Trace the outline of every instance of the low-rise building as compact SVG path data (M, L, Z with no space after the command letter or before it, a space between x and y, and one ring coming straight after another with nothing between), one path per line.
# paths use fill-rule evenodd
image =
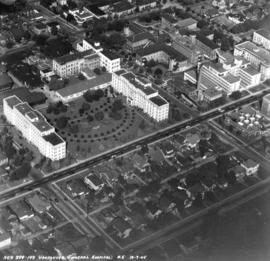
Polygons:
M205 36L201 34L197 34L196 37L196 45L203 53L203 54L211 60L215 60L217 57L217 52L219 48L219 46L214 42Z
M132 228L130 224L122 218L120 217L115 217L111 223L110 224L116 231L117 232L117 236L124 239L124 238L128 238L132 230Z
M33 110L31 106L27 103L22 101L16 96L11 96L3 99L3 110L8 122L9 122L17 128L27 140L38 148L41 154L53 161L58 160L65 158L66 154L66 142L55 132L55 128L47 122L45 118L40 112Z
M79 80L74 83L70 83L69 85L64 88L55 91L55 94L62 102L67 103L71 101L81 97L86 92L89 90L94 90L103 89L111 85L112 79L112 74L110 73L105 73L98 76L91 78L88 80L81 81Z
M96 175L92 173L88 175L84 178L85 185L86 184L92 189L96 191L97 191L103 188L104 184L102 180Z
M191 148L195 148L198 144L200 142L200 138L199 134L194 134L188 133L186 136L184 143L189 147Z
M23 221L31 218L34 217L34 213L32 212L30 208L25 202L21 200L21 201L10 204L9 203L9 207L11 210L16 216L20 221Z
M34 28L32 29L35 34L38 35L45 34L49 31L47 31L47 26L45 24L41 23L38 23L32 27Z
M157 5L157 1L155 0L137 0L136 3L136 4L138 8L139 12L146 11L144 10L155 8Z
M248 176L252 175L256 173L257 173L258 170L260 165L256 162L251 159L249 159L241 163L241 166L245 169L247 177Z
M165 158L171 158L175 156L175 149L171 142L167 141L164 142L160 144L160 148L162 153Z
M217 89L218 88L211 87L203 91L203 99L208 103L210 103L218 100L223 97L223 95L222 91Z
M140 32L142 33L134 34L132 35L127 38L127 46L130 50L134 52L135 51L139 49L147 46L153 43L154 41L153 37L150 33L146 32Z
M51 208L51 204L47 201L43 199L41 199L36 193L35 195L26 199L26 201L33 210L38 213L41 214L47 211Z
M164 98L159 95L157 90L153 88L151 83L147 80L137 77L133 73L121 70L112 74L112 86L117 92L122 94L126 97L127 101L131 106L135 106L143 110L147 114L159 122L168 119L169 111L169 104Z
M197 23L198 23L195 19L191 18L187 18L182 20L181 20L177 22L177 26L180 30L184 29L191 30L196 30L197 28Z
M134 5L125 0L120 2L119 2L113 5L111 11L112 15L117 15L118 17L123 16L125 16L134 13L134 12L136 8Z
M66 186L70 193L73 198L82 197L88 194L89 194L89 190L82 179L78 178L74 179L73 179L66 182Z

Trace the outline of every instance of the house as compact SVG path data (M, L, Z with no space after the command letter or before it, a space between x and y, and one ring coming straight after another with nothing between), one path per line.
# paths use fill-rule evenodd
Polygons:
M205 16L208 18L210 18L210 19L215 17L219 15L219 13L218 9L214 8L210 9L209 9L205 12Z
M92 189L96 191L97 191L103 188L104 184L102 180L96 175L92 173L88 175L84 178L85 185L86 184Z
M8 163L8 159L6 155L1 152L0 153L0 166L2 166Z
M1 234L0 235L0 249L7 247L11 245L11 238L9 233L3 233Z
M46 24L48 32L51 33L52 33L53 29L56 28L58 30L60 30L61 26L60 25L57 21L52 21L50 22L49 22Z
M156 218L161 214L162 214L162 210L160 210L156 204L152 202L147 202L146 205L146 213L149 219L150 218L152 220Z
M139 32L141 33L130 35L132 36L127 37L127 46L131 51L135 51L141 48L143 48L154 42L153 36L150 33L146 32Z
M247 176L253 175L253 174L257 173L257 172L259 168L259 163L256 162L251 159L249 159L241 163L241 165L245 170Z
M132 160L135 168L139 169L141 172L145 172L147 167L150 165L145 156L142 156L137 153L133 155Z
M176 204L169 199L164 193L163 196L162 194L159 200L159 204L161 208L164 212L170 212L175 208Z
M26 201L31 208L36 212L40 214L41 214L47 211L51 208L51 204L47 201L41 198L39 195L35 194L35 195L26 199Z
M126 1L122 1L117 3L112 6L112 10L111 11L112 15L122 16L131 14L135 11L136 7L130 3Z
M199 134L195 133L196 134L188 133L186 136L186 138L184 142L187 146L191 148L195 148L198 144L200 142L200 138Z
M236 166L230 169L229 171L233 171L235 174L237 180L241 180L242 179L245 177L246 171L244 167L240 165L236 165Z
M196 183L196 184L189 188L188 187L187 193L190 198L195 199L197 195L203 193L205 189L200 183Z
M40 74L41 78L44 78L48 80L51 80L51 77L55 75L54 71L49 68L42 68L44 69L40 69Z
M123 238L123 239L129 237L130 234L132 230L132 228L130 224L122 218L120 217L115 217L110 224L117 232L118 237Z
M162 153L165 158L171 158L175 156L174 146L170 143L172 142L167 141L165 142L164 142L160 144L160 148Z
M89 192L89 191L85 184L83 180L79 178L75 179L74 179L67 181L66 185L73 198L80 197L87 195Z
M34 28L32 29L35 34L37 35L46 34L47 32L47 26L45 24L41 23L38 23L32 27Z
M161 21L163 27L168 27L168 28L176 26L178 22L179 21L172 16L172 15L165 13L166 14L162 14Z
M139 12L145 11L147 9L151 9L156 7L157 5L157 1L155 0L137 0L137 2L136 2Z
M11 210L17 217L20 221L23 221L31 218L34 217L34 214L27 204L22 200L19 201L15 203L10 204L9 207Z
M188 30L196 30L197 28L197 23L198 23L195 19L191 18L187 18L182 20L181 20L177 23L177 27L181 30L185 29Z

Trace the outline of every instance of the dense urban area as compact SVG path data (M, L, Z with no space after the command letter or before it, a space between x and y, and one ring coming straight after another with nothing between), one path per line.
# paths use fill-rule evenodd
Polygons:
M113 260L186 261L269 260L270 224L269 200L270 194L270 2L265 0L6 0L0 0L0 260Z

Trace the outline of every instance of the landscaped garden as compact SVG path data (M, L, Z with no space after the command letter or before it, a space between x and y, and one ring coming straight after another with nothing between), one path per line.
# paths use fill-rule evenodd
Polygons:
M57 132L66 140L68 152L76 159L82 159L113 148L134 139L147 134L153 131L153 127L137 114L134 109L125 105L122 96L116 96L107 89L105 91L99 90L86 92L83 98L73 101L66 105L60 102L56 104L51 104L48 108L43 110L42 112L51 124L55 127Z

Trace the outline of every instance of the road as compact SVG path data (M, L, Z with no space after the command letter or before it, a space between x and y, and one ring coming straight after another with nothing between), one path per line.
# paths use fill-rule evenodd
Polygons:
M113 157L119 156L130 151L134 150L140 146L147 144L150 144L164 138L175 134L185 128L189 128L202 122L221 115L225 112L231 111L238 107L243 105L249 103L256 101L264 96L265 94L270 93L270 90L259 94L247 97L241 100L227 106L223 106L223 111L217 110L206 113L197 117L193 119L178 123L151 134L130 142L111 150L107 152L102 153L96 156L58 171L56 171L47 176L40 179L41 180L36 180L30 183L14 189L7 192L1 193L1 200L3 200L16 196L16 194L21 193L32 190L48 183L56 181L64 177L67 177L81 170L105 161L109 160Z

